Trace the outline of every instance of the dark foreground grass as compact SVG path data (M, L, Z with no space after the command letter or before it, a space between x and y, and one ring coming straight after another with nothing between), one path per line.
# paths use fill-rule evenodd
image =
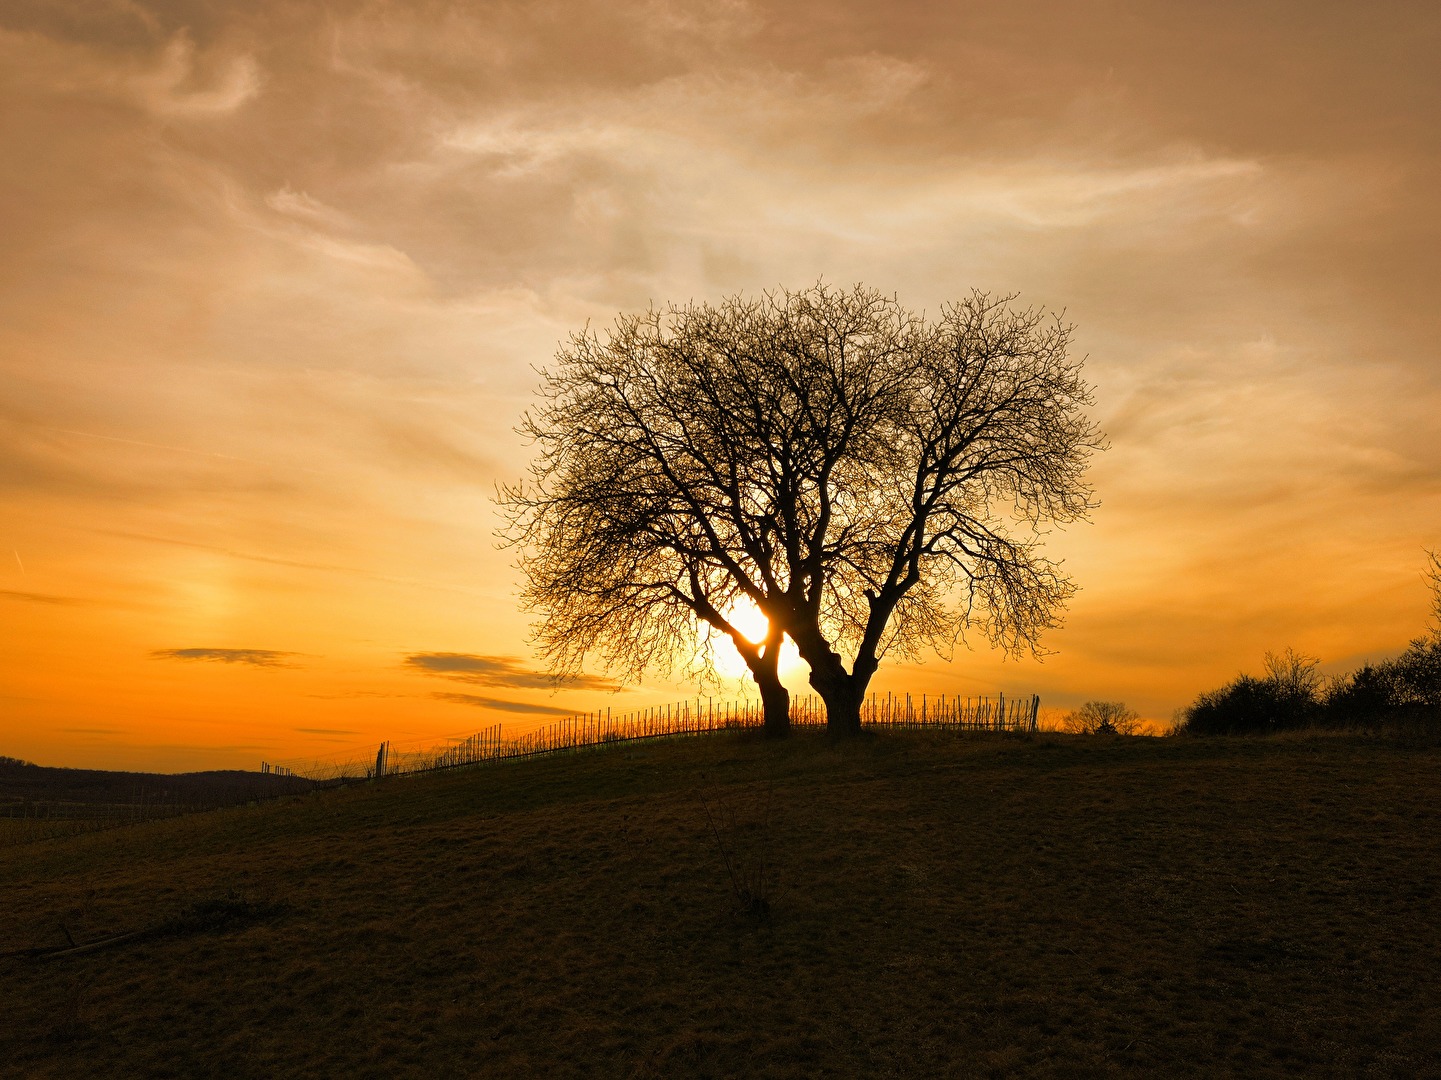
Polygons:
M1276 740L1023 739L894 734L840 746L809 736L773 746L746 736L691 739L366 786L0 850L0 950L83 942L150 926L157 932L88 953L0 960L0 1075L32 1077L604 1076L1441 1075L1440 751L1343 736ZM768 919L740 914L706 809L737 863L753 870L764 848L775 871Z

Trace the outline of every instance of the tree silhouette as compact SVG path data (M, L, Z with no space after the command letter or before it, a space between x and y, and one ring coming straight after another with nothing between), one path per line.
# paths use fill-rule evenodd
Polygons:
M1441 551L1427 550L1427 565L1424 575L1430 594L1430 612L1431 620L1428 630L1433 638L1441 641Z
M1112 734L1131 735L1139 729L1140 717L1138 713L1128 708L1123 702L1103 701L1088 701L1079 708L1067 714L1062 720L1066 731L1076 734Z
M499 501L509 520L500 535L520 548L524 606L538 614L537 642L556 674L574 673L592 652L625 678L680 663L691 675L712 676L716 633L732 641L760 688L768 731L786 730L789 698L776 673L781 645L789 635L806 661L834 732L856 731L868 683L888 651L916 659L931 648L945 656L972 626L1009 652L1033 651L1075 589L1058 565L1040 555L1039 539L1047 524L1083 518L1092 505L1083 470L1102 437L1083 412L1090 393L1068 351L1071 329L1057 318L979 292L943 309L933 323L863 285L842 291L819 284L812 288L620 316L603 337L588 329L571 337L543 378L539 402L519 428L541 448L527 481L501 488ZM734 607L747 599L769 620L765 638L753 644L734 624Z

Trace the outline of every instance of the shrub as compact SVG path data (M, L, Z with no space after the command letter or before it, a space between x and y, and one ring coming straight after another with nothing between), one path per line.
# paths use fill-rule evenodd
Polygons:
M1340 725L1372 724L1394 716L1423 717L1441 710L1441 633L1412 641L1400 656L1376 665L1367 665L1334 681L1325 694L1325 706L1328 722Z
M1316 725L1344 727L1365 726L1374 727L1396 721L1405 729L1417 726L1431 733L1441 729L1441 552L1429 551L1425 578L1431 593L1432 624L1425 635L1412 641L1398 657L1335 678L1323 690L1317 668L1320 661L1288 649L1280 654L1267 653L1265 678L1242 675L1225 687L1201 694L1192 705L1183 710L1176 731L1203 734L1238 734Z
M1325 691L1324 706L1327 723L1339 726L1370 725L1394 709L1395 692L1391 676L1384 666L1367 665L1333 680Z
M1202 693L1186 711L1184 731L1191 734L1241 734L1274 729L1279 703L1275 690L1263 680L1242 674L1229 684L1217 690Z
M1394 720L1431 726L1441 721L1441 633L1414 640L1398 658L1368 665L1334 679L1323 689L1315 671L1316 661L1288 650L1278 657L1268 653L1266 678L1243 675L1220 689L1203 693L1183 713L1183 722L1176 730L1194 734L1244 734L1314 726L1337 727L1375 727Z
M1430 603L1432 621L1430 629L1432 640L1441 639L1441 551L1427 551L1428 565L1423 575L1431 594Z
M1289 647L1279 654L1267 652L1263 661L1267 673L1265 681L1273 686L1280 696L1301 706L1302 702L1311 705L1316 703L1321 686L1321 678L1318 671L1320 659L1299 653Z
M733 807L723 799L715 812L703 794L701 800L709 830L727 872L733 895L738 904L737 914L763 919L769 918L776 875L770 859L772 811L774 788L773 782L766 790L763 810L758 819L751 824L752 844L743 843L744 829L738 821Z
M1412 641L1401 655L1381 665L1380 670L1390 694L1390 703L1393 713L1407 721L1418 721L1433 729L1441 726L1441 552L1428 551L1428 567L1424 575L1431 593L1431 624L1426 634Z
M1388 680L1395 705L1401 707L1441 708L1441 631L1424 638L1414 640L1400 656L1382 665Z
M1123 702L1089 701L1062 719L1066 731L1077 734L1117 734L1130 735L1135 733L1139 724L1139 714L1127 708Z
M1184 732L1195 734L1240 734L1284 730L1306 726L1316 721L1321 711L1319 696L1322 682L1316 669L1320 661L1288 648L1282 654L1266 653L1266 677L1258 678L1243 674L1221 689L1203 693L1185 712Z

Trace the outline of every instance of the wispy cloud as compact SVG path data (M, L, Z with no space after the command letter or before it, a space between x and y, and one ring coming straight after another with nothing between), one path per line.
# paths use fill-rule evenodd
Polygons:
M111 536L220 554L231 558L264 564L341 574L348 574L405 585L416 585L429 588L476 593L476 588L466 585L385 575L347 566L280 558L234 549L221 545L202 543L155 535L117 530L95 530L96 535Z
M357 735L361 732L350 729L316 728L313 727L297 727L294 730L300 733L322 735Z
M0 590L0 599L31 603L53 605L73 605L83 603L83 601L73 598L53 595L7 590Z
M245 664L261 667L277 667L290 666L286 660L295 653L260 649L195 648L180 648L152 651L151 656L156 659L195 660Z
M522 714L561 716L571 715L573 711L562 708L461 693L435 693L435 698L460 704Z
M254 98L261 88L262 73L254 57L247 54L234 57L222 62L199 54L192 39L183 31L171 38L164 49L159 64L153 69L131 77L129 81L131 88L146 106L159 116L176 117L230 113Z
M521 666L517 658L444 652L411 654L403 661L408 668L428 674L489 686L502 686L515 688L574 689L616 689L613 682L597 676L579 675L559 680L554 676Z

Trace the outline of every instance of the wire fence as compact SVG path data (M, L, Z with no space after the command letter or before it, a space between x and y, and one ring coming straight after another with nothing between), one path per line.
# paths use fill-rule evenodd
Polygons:
M388 741L381 743L374 756L261 763L261 772L331 782L416 774L485 763L582 749L731 730L758 729L764 726L764 709L758 700L722 701L700 698L614 714L611 709L573 715L524 733L507 735L499 723L448 745L411 750L397 749ZM861 705L862 728L1036 732L1040 707L1039 696L997 697L887 693L873 695ZM793 728L823 728L827 722L824 705L816 694L792 697L789 720Z

